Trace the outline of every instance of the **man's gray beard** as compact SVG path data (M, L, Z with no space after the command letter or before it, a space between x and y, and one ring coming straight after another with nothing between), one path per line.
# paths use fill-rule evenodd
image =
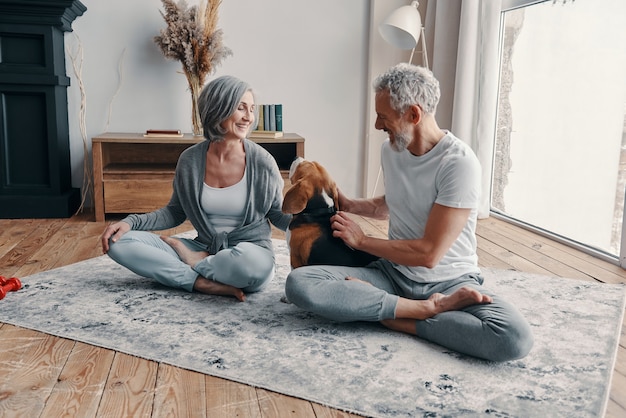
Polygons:
M411 141L411 133L407 132L398 132L393 135L395 140L391 143L391 147L393 151L399 152L403 152Z

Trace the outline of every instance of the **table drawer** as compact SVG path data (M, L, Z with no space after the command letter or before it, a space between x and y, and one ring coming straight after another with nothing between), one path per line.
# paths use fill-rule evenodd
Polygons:
M172 180L159 179L147 180L139 180L130 179L126 180L110 180L104 182L104 201L106 213L140 213L153 211L166 205L169 201L172 194Z

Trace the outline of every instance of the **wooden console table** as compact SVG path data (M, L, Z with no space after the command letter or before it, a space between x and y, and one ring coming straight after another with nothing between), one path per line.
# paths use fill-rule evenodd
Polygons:
M92 138L93 167L94 175L94 200L96 221L105 221L105 213L145 213L162 207L168 203L172 193L172 184L176 163L180 154L187 148L205 139L186 134L180 138L147 138L138 133L105 133ZM304 157L304 139L295 133L285 133L283 137L274 139L258 138L251 138L270 152L276 160L284 179L288 179L289 166L296 156Z

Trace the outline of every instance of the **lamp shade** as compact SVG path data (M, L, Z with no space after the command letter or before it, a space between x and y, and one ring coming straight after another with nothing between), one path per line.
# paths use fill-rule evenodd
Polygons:
M421 33L421 17L417 8L419 2L413 1L410 5L402 6L391 13L383 22L379 27L379 31L384 40L400 49L412 49L416 47Z

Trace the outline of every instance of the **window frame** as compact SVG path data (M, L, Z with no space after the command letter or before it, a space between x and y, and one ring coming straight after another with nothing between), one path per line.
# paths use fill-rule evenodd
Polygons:
M624 194L624 210L622 216L622 224L620 245L619 252L617 256L583 243L513 217L503 213L492 206L493 180L492 178L489 202L490 206L490 214L496 218L520 227L568 246L607 262L618 265L626 270L626 190ZM498 81L498 91L500 90L501 80L502 56L505 13L514 10L524 7L528 7L537 4L556 0L501 0L499 40L499 63L500 67ZM497 129L494 129L495 134L493 140L492 173L496 157ZM499 105L498 101L497 106L495 125L498 123Z

